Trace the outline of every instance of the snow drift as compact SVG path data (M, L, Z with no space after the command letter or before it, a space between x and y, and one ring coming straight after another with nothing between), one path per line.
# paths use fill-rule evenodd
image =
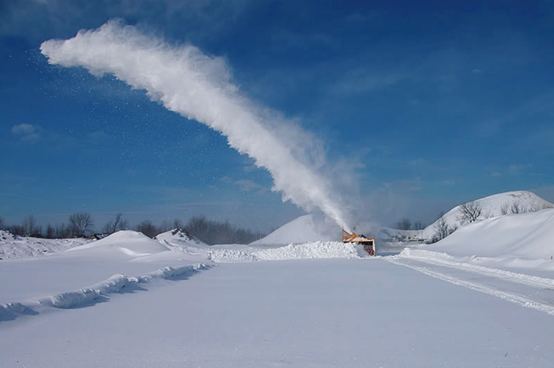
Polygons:
M520 208L527 212L537 211L545 208L554 207L554 205L533 193L526 191L515 191L497 194L479 199L474 201L482 208L482 213L479 220L503 215L502 210L503 206L509 209L516 203ZM456 206L444 215L447 225L451 228L459 228L462 224L460 220L461 213L460 206ZM421 236L426 239L432 239L436 232L436 222L423 230Z
M191 247L208 247L208 245L181 229L172 229L172 230L162 233L158 235L154 238L170 249L178 251L187 251Z
M23 258L33 257L58 253L74 247L89 243L92 240L79 238L75 239L44 239L29 237L14 236L9 232L0 230L0 259Z
M444 252L454 256L470 256L504 258L537 259L541 258L550 260L554 255L554 209L547 209L537 212L522 214L501 216L463 226L451 235L439 242L423 249Z
M241 250L233 249L217 249L209 250L208 255L209 260L219 263L254 262L261 261L277 261L288 260L311 259L346 258L359 258L363 251L357 246L353 244L347 244L340 242L321 242L317 242L301 244L291 244L282 247L266 249L252 248L251 249L245 248Z
M115 275L99 283L80 289L61 293L54 295L43 297L33 301L0 304L0 322L13 319L20 315L35 315L39 314L38 310L44 307L52 307L62 309L67 309L95 303L99 298L122 292L124 289L131 290L141 284L148 283L156 279L163 279L170 280L187 278L203 270L210 268L210 266L205 264L195 264L176 267L166 267L146 274L138 277L131 277L120 274Z
M118 251L128 256L135 257L145 256L169 250L159 242L150 238L139 232L128 230L122 230L100 240L80 246L69 249L66 252L82 251L86 250L93 251Z
M67 67L79 66L98 76L109 73L133 87L146 90L152 100L161 102L168 109L176 112L187 118L203 123L227 137L230 146L254 159L257 166L269 170L274 180L274 190L282 192L284 200L289 200L309 212L318 208L341 227L348 228L348 222L336 190L331 186L331 181L322 174L325 158L322 146L315 138L278 114L256 105L240 93L238 86L231 82L231 72L222 58L208 56L192 45L172 46L159 39L141 34L135 27L125 26L119 21L111 21L98 29L89 31L81 31L71 39L46 41L41 46L41 51L51 63Z

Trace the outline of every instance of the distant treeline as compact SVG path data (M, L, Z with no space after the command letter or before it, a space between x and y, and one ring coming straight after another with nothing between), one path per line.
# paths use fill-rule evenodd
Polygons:
M176 219L172 222L163 221L159 226L148 220L140 222L134 229L152 238L159 234L176 228L181 229L207 244L247 244L264 237L265 234L237 227L228 221L222 222L210 220L203 216L194 216L185 225L180 219ZM68 222L54 225L49 224L45 227L38 225L34 216L26 216L21 225L15 225L9 226L5 225L4 220L0 216L0 230L6 230L16 236L27 236L52 239L88 237L101 234L108 235L121 230L132 229L121 213L117 214L114 219L107 222L100 233L94 233L94 220L90 213L80 212L69 215Z

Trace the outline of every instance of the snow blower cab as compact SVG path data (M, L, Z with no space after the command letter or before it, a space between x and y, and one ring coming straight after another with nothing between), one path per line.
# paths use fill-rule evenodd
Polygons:
M344 243L354 243L362 245L365 251L371 256L375 256L375 235L373 238L369 238L363 235L357 235L353 233L350 233L342 229L342 238Z

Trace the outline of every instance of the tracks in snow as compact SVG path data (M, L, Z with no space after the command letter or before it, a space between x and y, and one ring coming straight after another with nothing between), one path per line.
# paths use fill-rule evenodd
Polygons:
M400 255L384 258L389 262L411 268L432 277L487 294L530 308L554 315L554 280L545 278L485 267L433 257L429 257L413 255Z

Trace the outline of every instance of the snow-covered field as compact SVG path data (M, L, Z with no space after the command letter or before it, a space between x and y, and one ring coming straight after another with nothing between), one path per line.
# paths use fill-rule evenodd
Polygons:
M299 236L314 237L314 225L306 216L276 231L268 244L208 246L182 232L170 231L151 239L132 231L122 231L98 241L78 241L69 246L66 241L49 241L50 254L9 251L18 244L34 244L37 239L7 237L0 245L12 255L39 255L31 258L3 259L0 266L0 367L284 367L554 367L554 208L536 212L499 216L463 226L437 244L412 246L389 256L381 249L381 257L368 257L355 245L331 241L316 241L279 245L284 240Z

